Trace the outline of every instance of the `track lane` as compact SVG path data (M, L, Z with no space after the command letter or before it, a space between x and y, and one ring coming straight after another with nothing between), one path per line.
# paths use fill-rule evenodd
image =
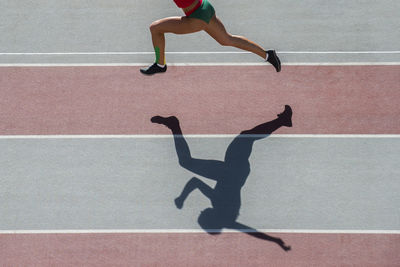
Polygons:
M191 177L196 176L213 187L215 183L184 169L179 165L172 138L149 138L100 139L0 139L0 163L1 167L0 208L0 230L139 229L201 229L196 221L201 211L210 206L210 201L196 189L188 198L182 210L175 208L174 201ZM398 152L400 148L400 138L294 138L276 137L255 141L250 158L250 174L241 192L242 202L238 221L257 229L372 230L399 230L400 215L398 209L400 185L398 181ZM186 138L194 158L223 160L225 152L233 138Z
M361 266L365 267L386 266L398 266L400 262L399 249L400 235L352 234L307 234L271 233L270 235L279 237L292 247L291 251L285 252L273 243L253 238L241 233L227 233L217 236L211 236L205 233L146 234L36 234L0 235L0 244L7 244L0 251L4 266L89 266L250 266L283 266Z
M284 104L290 104L294 111L294 128L278 130L276 133L307 134L400 134L400 74L400 66L284 66L282 73L274 73L271 66L232 66L192 67L171 67L166 74L152 77L142 77L137 67L10 67L0 68L0 135L59 134L163 134L168 133L164 128L153 125L149 122L150 117L157 114L178 116L184 122L183 129L185 134L235 134L260 122L273 119L277 113L282 112Z

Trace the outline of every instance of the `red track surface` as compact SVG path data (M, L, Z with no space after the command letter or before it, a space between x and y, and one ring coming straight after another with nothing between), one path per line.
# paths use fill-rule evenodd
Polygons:
M169 134L167 130L150 123L149 118L156 114L178 116L182 122L183 131L187 134L234 134L268 120L283 110L284 104L290 104L294 111L294 127L289 129L281 129L276 133L333 134L400 134L400 66L284 66L282 73L274 73L270 68L262 66L217 66L215 67L171 67L167 73L150 77L141 76L137 67L10 67L0 69L0 135L50 134Z
M290 234L276 233L270 234L281 238L293 248L290 252L285 252L275 244L267 241L259 240L242 233L227 233L217 236L211 236L205 233L159 234L38 234L0 235L0 252L1 266L139 266L280 266L375 266L400 266L400 235L352 234Z

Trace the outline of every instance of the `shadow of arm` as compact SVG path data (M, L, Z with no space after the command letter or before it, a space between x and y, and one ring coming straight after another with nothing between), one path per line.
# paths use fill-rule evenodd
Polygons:
M286 245L285 244L282 239L268 235L264 233L260 232L255 229L240 223L236 222L230 227L230 228L247 234L254 237L264 240L276 243L277 244L285 251L287 251L291 250L291 247Z

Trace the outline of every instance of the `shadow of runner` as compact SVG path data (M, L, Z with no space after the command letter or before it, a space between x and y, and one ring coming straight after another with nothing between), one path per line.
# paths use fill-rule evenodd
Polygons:
M254 237L274 242L286 251L290 250L290 246L288 246L279 238L273 237L240 223L236 221L238 217L241 204L241 189L245 183L250 173L250 165L249 160L254 142L267 137L273 132L282 126L291 127L292 123L291 119L292 115L292 111L290 106L286 105L284 112L278 115L277 119L261 124L249 130L241 132L231 143L228 147L226 152L224 161L212 160L196 159L191 156L189 147L182 133L178 119L174 116L168 117L155 116L151 118L152 122L164 125L169 128L172 132L180 166L194 173L216 181L216 186L212 188L198 178L194 177L187 182L181 194L175 200L175 205L180 209L182 208L185 200L193 190L198 189L211 201L212 207L206 209L201 212L198 218L199 225L206 231L211 234L220 234L223 228L238 230Z

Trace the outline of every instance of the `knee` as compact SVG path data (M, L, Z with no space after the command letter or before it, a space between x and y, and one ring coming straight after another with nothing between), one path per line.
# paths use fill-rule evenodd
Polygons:
M149 27L150 32L153 33L157 33L159 30L159 21L155 21L151 23Z
M218 39L219 40L217 40L220 45L225 46L231 46L232 44L232 37L231 35L227 35L223 37Z
M198 185L201 180L196 177L192 177L189 181L188 183L192 184L193 185Z
M190 164L190 158L188 157L180 157L179 160L179 165L184 168L187 168Z

